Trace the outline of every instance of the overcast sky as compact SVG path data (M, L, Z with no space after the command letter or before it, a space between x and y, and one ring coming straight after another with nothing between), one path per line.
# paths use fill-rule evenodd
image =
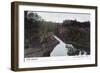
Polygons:
M35 12L35 13L37 13L39 16L41 16L42 19L44 19L45 21L60 22L60 23L63 22L63 20L75 20L76 19L77 21L84 22L84 21L90 21L90 14L87 13L87 14L86 13L69 13L69 12L66 12L67 13L63 12L63 13L57 13L57 12L45 12L45 11L44 12ZM33 11L34 12L34 11Z

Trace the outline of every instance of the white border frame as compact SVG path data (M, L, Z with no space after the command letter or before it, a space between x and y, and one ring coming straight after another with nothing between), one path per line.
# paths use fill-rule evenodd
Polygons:
M18 58L19 58L18 60L19 68L29 68L42 67L57 66L70 65L68 66L73 65L78 65L91 64L95 64L95 44L96 46L95 41L95 11L94 9L90 9L74 8L69 8L65 7L67 8L60 7L56 7L40 6L31 6L23 5L19 5L19 19L18 17L19 24L18 22L19 26L19 34L18 38L19 36L19 40L18 44L19 42L19 48L18 46L19 50L19 54ZM70 11L68 12L85 13L90 13L91 15L91 20L90 18L91 24L91 33L90 31L91 35L91 44L90 42L91 46L91 55L86 57L82 56L84 57L74 57L74 59L72 55L72 57L68 57L66 60L66 57L56 57L56 60L55 57L49 57L43 58L39 58L39 60L30 61L29 63L29 61L27 62L24 61L24 10L40 11L57 11L55 12L59 11L58 12L60 11L65 12ZM62 60L59 60L60 59Z

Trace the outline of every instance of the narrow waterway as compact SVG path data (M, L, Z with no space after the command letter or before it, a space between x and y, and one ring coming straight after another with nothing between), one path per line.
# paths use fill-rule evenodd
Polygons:
M56 36L54 35L52 36L60 42L53 50L50 55L51 56L67 56L67 51L66 44Z
M72 44L68 44L64 43L61 39L60 41L60 38L56 37L58 36L53 35L54 38L60 42L53 50L50 55L51 56L68 56L67 53L68 53L68 49L73 48L74 48ZM85 51L80 51L78 55L86 55L87 53ZM83 52L83 54L81 53Z

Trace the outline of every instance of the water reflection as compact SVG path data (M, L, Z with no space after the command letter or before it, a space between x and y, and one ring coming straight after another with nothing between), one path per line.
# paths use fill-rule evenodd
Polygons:
M67 56L67 52L68 50L67 49L69 48L66 48L66 44L56 36L54 35L52 36L60 42L53 50L50 55L51 56Z

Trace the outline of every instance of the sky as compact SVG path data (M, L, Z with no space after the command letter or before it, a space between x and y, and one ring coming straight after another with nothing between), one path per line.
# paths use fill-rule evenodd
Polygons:
M43 12L43 11L40 11L40 12L35 12L35 13L37 13L38 15L41 16L42 19L44 19L45 21L59 22L59 23L62 23L64 20L77 20L77 21L84 22L84 21L90 21L90 14L89 13L70 13L70 12L47 12L45 11ZM34 12L34 11L33 11Z

